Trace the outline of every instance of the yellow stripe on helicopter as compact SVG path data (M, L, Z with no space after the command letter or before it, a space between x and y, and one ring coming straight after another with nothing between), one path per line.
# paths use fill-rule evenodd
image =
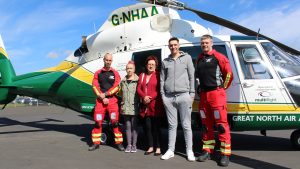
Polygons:
M247 106L247 103L227 103L227 110L229 114L231 113L235 114L238 113L245 114L249 113L254 114L261 114L262 112L265 114L272 114L276 113L285 114L290 114L291 112L296 114L300 114L300 108L295 109L295 108L292 104L288 105L284 104L248 104ZM199 108L198 110L199 105L199 101L197 100L195 100L193 106L193 112L199 112Z
M77 67L79 68L75 68L74 72L72 68L71 70L66 72L67 73L73 77L90 85L91 85L93 80L94 74L88 71L80 66Z
M3 55L8 59L9 59L8 56L8 55L5 50L1 47L0 48L0 53Z
M81 66L75 63L74 63L67 61L62 61L58 66L45 69L39 71L51 71L49 72L60 71L66 73L75 78L90 85L92 84L93 77L94 77L93 73L90 72L85 69Z
M62 61L60 64L54 67L48 68L41 70L39 70L43 72L46 71L46 72L51 71L49 72L55 71L66 70L66 69L68 70L76 66L78 66L78 64L72 62L66 61Z

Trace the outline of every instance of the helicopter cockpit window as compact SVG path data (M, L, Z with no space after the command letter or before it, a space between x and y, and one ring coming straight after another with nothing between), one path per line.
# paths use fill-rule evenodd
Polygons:
M256 45L249 45L240 44L236 45L236 48L240 62L241 66L245 79L271 79L273 78L269 71L269 70L262 59L262 58L257 48L256 49Z
M262 43L261 43L271 61L274 66L276 71L277 71L281 78L285 78L295 76L300 75L300 56L296 56L288 54L284 52L276 46L273 44L269 42L264 42Z
M158 71L160 71L161 63L161 49L156 49L154 50L150 50L146 51L138 52L133 53L132 58L132 59L135 63L136 67L136 74L138 75L143 72L145 72L145 62L148 56L152 55L156 56L156 57L159 62L158 69L157 67Z

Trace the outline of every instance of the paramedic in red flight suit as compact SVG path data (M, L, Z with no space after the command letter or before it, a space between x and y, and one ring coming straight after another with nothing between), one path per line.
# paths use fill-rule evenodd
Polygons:
M93 92L97 95L96 104L94 112L95 127L92 131L92 139L93 145L89 149L89 151L93 151L99 148L102 131L102 123L104 119L106 111L107 113L108 111L113 130L115 137L115 141L118 150L123 151L124 149L123 144L123 138L122 134L119 130L118 125L119 115L118 104L118 100L115 95L119 91L120 75L116 70L111 67L112 61L112 54L106 53L103 60L104 64L103 68L95 72L92 87L93 85Z
M196 79L198 79L200 83L198 88L200 91L200 100L199 109L203 127L203 151L197 160L202 162L210 159L210 155L213 151L216 142L214 138L214 126L215 126L219 134L221 157L218 162L218 165L223 166L228 166L229 162L229 157L231 154L231 143L230 130L227 119L226 93L225 91L229 86L233 78L231 68L228 59L222 54L213 49L213 41L212 36L208 35L203 35L201 38L201 43L202 53L200 54L196 64Z

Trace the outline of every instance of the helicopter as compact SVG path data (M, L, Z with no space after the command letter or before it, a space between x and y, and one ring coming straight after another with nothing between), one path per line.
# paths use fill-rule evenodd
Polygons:
M256 130L264 134L269 130L295 129L290 138L292 146L300 150L300 52L275 40L232 22L210 14L190 8L180 1L172 0L159 0L149 1L145 0L139 3L117 9L110 14L108 18L96 32L87 36L83 36L81 46L57 66L17 76L6 51L3 41L0 35L0 104L6 105L15 99L16 95L29 96L92 116L96 97L92 90L92 82L94 73L103 65L103 58L106 53L112 53L114 57L113 67L120 73L121 77L125 76L125 65L132 59L136 64L136 74L142 72L146 56L155 55L160 61L170 54L167 43L170 37L179 37L181 50L190 54L194 62L201 51L199 39L202 35L207 34L213 35L214 49L222 53L229 59L233 72L234 78L230 87L227 91L227 99L228 117L231 129L235 131ZM178 10L185 10L193 12L203 19L245 34L245 36L222 35L214 36L211 30L191 21L181 19ZM201 128L201 123L198 112L199 97L196 97L193 106L193 128Z

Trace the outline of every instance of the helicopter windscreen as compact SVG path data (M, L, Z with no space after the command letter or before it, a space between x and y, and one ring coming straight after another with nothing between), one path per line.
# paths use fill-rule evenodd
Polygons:
M298 56L290 55L284 52L276 46L270 42L265 42L261 43L266 52L275 68L276 72L277 71L281 78L285 78L295 76L300 75L300 57Z
M276 70L282 79L285 85L286 86L297 105L300 106L300 78L287 78L290 77L299 76L300 74L300 58L299 56L291 55L287 53L283 52L283 51L273 44L269 42L263 42L262 45L269 57Z

